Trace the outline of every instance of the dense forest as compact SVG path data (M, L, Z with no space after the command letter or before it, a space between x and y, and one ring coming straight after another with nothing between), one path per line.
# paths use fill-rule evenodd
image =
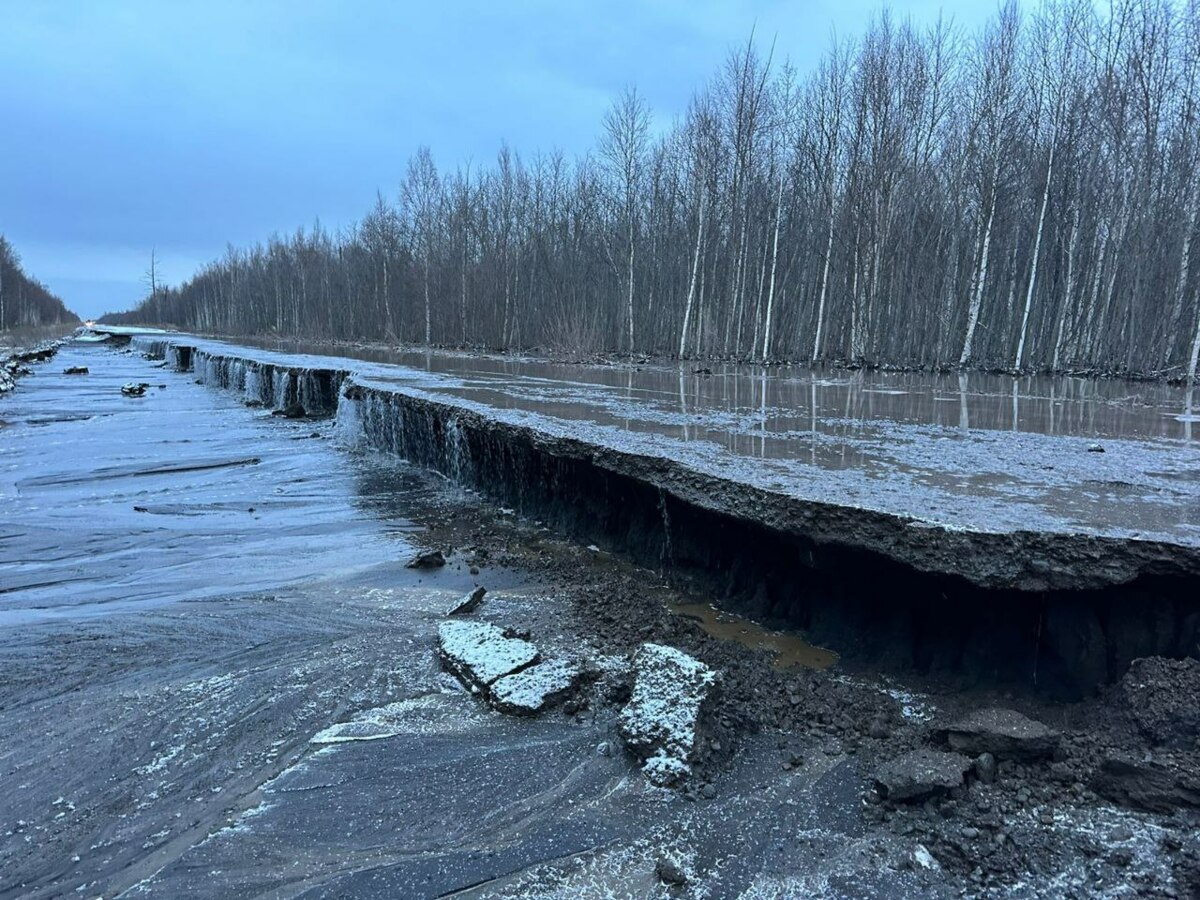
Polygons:
M0 331L28 327L79 322L78 318L66 308L62 300L48 290L44 285L28 276L23 270L19 256L4 236L0 233Z
M439 171L428 148L415 152L394 195L382 195L356 226L334 235L316 226L248 248L233 247L178 288L158 287L126 320L162 322L204 332L281 334L518 349L534 348L874 364L1154 373L1179 377L1195 369L1200 345L1200 276L1197 217L1200 200L1200 0L1115 0L1102 11L1090 0L1052 0L1033 10L1006 4L975 34L945 21L921 27L881 12L855 40L834 40L812 71L798 71L756 39L736 48L672 126L656 130L644 97L631 87L616 99L600 124L595 151L574 160L554 151L523 157L503 146L491 166Z

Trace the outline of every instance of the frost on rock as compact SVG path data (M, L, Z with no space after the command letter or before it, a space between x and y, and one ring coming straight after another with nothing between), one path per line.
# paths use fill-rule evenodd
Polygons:
M438 634L439 655L445 667L469 688L487 693L496 680L534 665L540 660L539 650L531 643L508 635L503 629L486 622L452 621L440 624Z
M690 774L690 763L695 748L698 719L717 677L715 672L698 660L671 647L649 643L640 646L633 660L634 682L631 699L620 715L620 733L631 752L644 760L643 773L651 783L662 786L678 783Z
M577 690L584 677L584 671L578 663L570 660L548 660L516 673L499 678L491 687L491 703L498 711L512 715L535 715L567 699Z
M476 611L483 600L487 592L486 588L479 586L461 598L447 613L448 616L468 615Z

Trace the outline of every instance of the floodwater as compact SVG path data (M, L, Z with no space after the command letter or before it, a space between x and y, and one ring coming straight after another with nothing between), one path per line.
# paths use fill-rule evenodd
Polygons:
M1095 438L1158 439L1200 443L1200 413L1184 387L1160 383L1087 378L1036 376L1015 377L986 373L936 374L913 372L815 370L799 366L769 367L702 363L631 365L565 364L532 358L407 350L248 338L238 343L288 354L337 357L404 367L462 379L461 394L509 408L533 408L556 415L576 416L578 406L592 407L594 419L640 431L653 422L655 430L686 440L722 438L728 450L742 455L797 456L794 443L774 439L795 437L806 431L831 435L867 430L876 422ZM705 418L704 428L691 427L697 417Z
M782 779L774 738L749 735L718 797L700 805L649 786L616 747L615 708L529 720L496 715L439 669L433 648L437 625L475 580L457 561L431 574L407 570L413 517L472 501L395 462L344 452L331 440L335 423L281 420L132 354L86 343L69 345L0 401L0 487L5 511L0 534L0 898L304 896L404 897L669 896L654 873L663 852L688 861L698 887L709 896L757 896L761 880L808 896L833 877L890 898L935 888L919 871L886 878L860 862L870 845L900 860L912 851L903 841L867 837L858 816L861 776L845 755L819 754ZM526 573L487 567L487 619L532 634L549 656L593 652L566 603ZM152 382L141 399L120 396L127 381ZM778 852L779 834L803 835L803 845ZM66 377L61 370L81 364L91 373Z
M449 400L499 419L633 453L667 456L703 472L805 500L876 510L937 527L999 533L1033 530L1155 540L1200 547L1200 423L1185 389L1176 386L1097 379L873 372L827 372L788 368L665 366L568 365L529 359L268 342L279 350L244 350L246 354L275 360L282 351L306 363L344 369L369 386Z
M402 537L411 526L401 515L380 514L373 499L379 488L401 499L405 486L380 483L387 476L335 448L329 423L286 422L194 383L191 378L156 367L134 354L118 354L106 347L72 343L25 379L0 407L0 627L42 618L93 614L168 602L200 600L237 590L250 592L353 571L382 556L402 556L409 547ZM121 396L122 383L153 382L143 398ZM69 366L90 366L89 375L62 375Z

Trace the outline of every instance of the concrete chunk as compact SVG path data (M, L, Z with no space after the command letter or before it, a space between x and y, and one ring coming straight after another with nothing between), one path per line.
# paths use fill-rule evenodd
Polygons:
M709 696L717 677L716 673L699 660L671 647L648 643L642 645L634 656L633 665L635 678L631 698L620 715L619 730L629 750L645 762L643 773L653 784L668 785L686 779L695 749L698 722L703 705Z
M520 671L539 662L540 656L538 649L530 642L510 636L502 629L489 623L451 621L440 624L438 634L438 648L440 657L445 667L469 688L487 693L497 679Z
M499 711L512 715L536 715L567 699L579 688L584 676L583 670L578 663L568 660L548 660L516 673L499 678L491 687L491 703Z
M445 554L439 549L432 550L419 552L407 563L406 567L412 569L433 569L440 568L446 565Z

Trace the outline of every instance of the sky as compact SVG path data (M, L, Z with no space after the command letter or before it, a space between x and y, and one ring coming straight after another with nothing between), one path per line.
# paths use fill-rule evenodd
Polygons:
M394 198L410 153L427 144L440 168L491 163L503 141L521 154L554 149L577 155L593 147L605 109L625 86L637 85L662 128L684 112L692 93L712 77L730 50L751 37L804 72L814 65L833 34L855 36L880 8L879 0L668 0L586 3L565 0L494 2L359 0L352 2L208 0L204 3L128 0L0 0L0 228L21 255L27 272L45 283L84 319L131 307L146 293L143 278L153 250L165 281L178 284L231 244L242 246L319 221L334 230L364 215L378 191ZM924 25L942 14L973 30L996 9L993 3L967 0L892 0L892 14Z

